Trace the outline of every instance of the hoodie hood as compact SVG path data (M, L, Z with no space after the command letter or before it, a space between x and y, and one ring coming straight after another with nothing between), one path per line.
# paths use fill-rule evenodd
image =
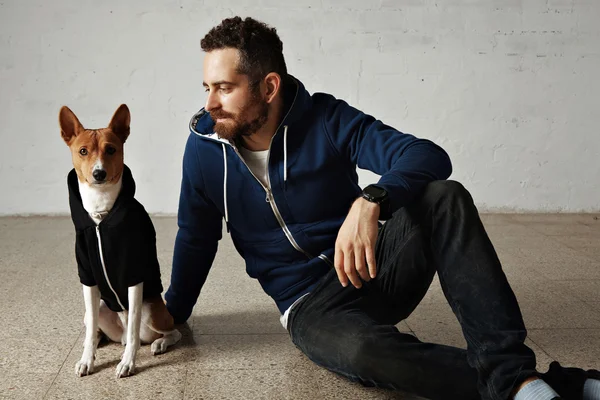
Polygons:
M77 174L74 168L68 173L67 181L69 193L69 200L71 211L71 215L77 230L97 226L91 218L86 210L85 210L79 189L79 183ZM122 186L118 196L111 210L100 224L111 224L116 223L121 220L126 212L126 207L122 206L134 198L136 187L131 171L127 165L124 165L122 176Z

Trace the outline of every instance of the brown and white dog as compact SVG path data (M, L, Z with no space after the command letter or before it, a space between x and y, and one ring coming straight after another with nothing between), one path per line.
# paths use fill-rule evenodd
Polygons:
M59 114L59 123L62 137L71 150L73 165L69 180L71 211L77 232L76 253L85 306L85 334L83 355L75 367L76 375L83 376L93 372L97 346L102 333L111 340L125 344L124 352L116 370L117 378L134 374L137 351L141 343L151 343L151 352L156 355L164 352L181 339L181 333L174 328L174 322L162 299L159 268L156 256L155 232L149 217L141 205L133 197L135 185L130 172L124 162L123 147L130 131L130 111L124 103L115 112L107 128L97 129L85 129L72 111L66 106L62 107ZM142 254L133 259L127 255L135 251L130 248L122 249L132 236L136 241L145 240L140 247ZM131 232L119 232L121 221L140 221L142 228L134 227ZM126 282L140 282L125 286L120 292L117 286ZM76 217L73 209L78 206L82 216ZM130 267L135 270L135 274L122 271ZM144 282L144 277L152 275L153 280ZM134 207L133 213L125 209L130 206ZM151 269L151 275L144 270Z

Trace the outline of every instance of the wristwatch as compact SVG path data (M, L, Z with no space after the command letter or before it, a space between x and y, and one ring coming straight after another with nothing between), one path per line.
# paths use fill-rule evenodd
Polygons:
M362 197L368 201L381 205L385 203L388 199L388 193L383 187L375 185L368 185L363 189L362 193Z

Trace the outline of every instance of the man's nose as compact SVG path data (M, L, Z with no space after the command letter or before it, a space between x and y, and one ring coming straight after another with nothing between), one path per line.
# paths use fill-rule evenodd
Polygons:
M214 92L210 91L207 98L205 108L209 112L216 109L220 107L219 101L217 96Z

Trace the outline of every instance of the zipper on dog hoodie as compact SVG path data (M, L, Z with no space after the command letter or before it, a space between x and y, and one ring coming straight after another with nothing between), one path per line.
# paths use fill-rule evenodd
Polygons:
M109 287L123 311L126 309L123 305L117 293L114 289L109 279L103 254L102 242L101 238L100 227L101 226L97 225L95 231L96 229L96 234L98 242L98 251L102 268L103 270L106 281Z

